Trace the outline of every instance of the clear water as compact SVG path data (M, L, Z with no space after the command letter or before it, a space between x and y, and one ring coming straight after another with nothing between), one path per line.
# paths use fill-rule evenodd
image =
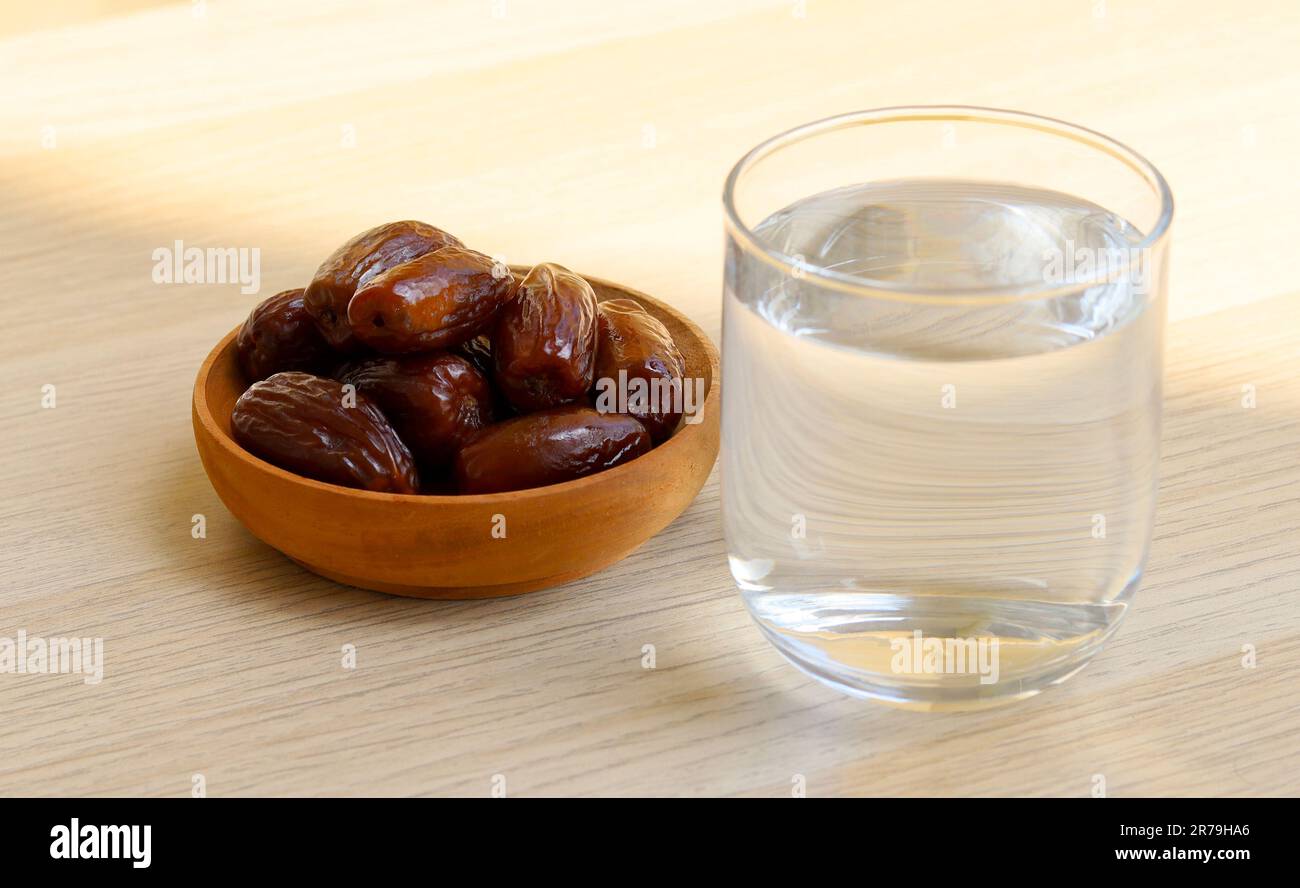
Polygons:
M724 518L731 570L749 609L767 636L800 668L849 693L922 708L962 707L1024 697L1081 669L1121 619L1140 576L1153 516L1159 443L1162 303L1129 278L1044 299L981 304L943 297L924 302L869 298L831 288L814 274L790 275L730 244L724 314ZM1094 205L1063 194L986 183L919 180L849 187L807 198L769 217L756 231L767 244L808 264L934 290L1043 284L1049 250L1126 249L1142 237L1130 224ZM899 671L897 639L996 638L999 663L995 684L988 675Z

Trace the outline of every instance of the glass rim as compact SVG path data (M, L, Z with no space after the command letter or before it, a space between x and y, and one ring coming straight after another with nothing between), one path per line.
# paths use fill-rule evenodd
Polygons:
M735 205L735 192L742 176L757 163L781 149L816 136L857 126L910 121L968 121L1017 126L1071 139L1110 155L1150 182L1160 199L1160 212L1156 223L1142 239L1127 249L1143 253L1164 239L1172 222L1174 203L1168 184L1159 170L1142 155L1120 142L1096 131L1054 118L1013 110L963 105L918 105L885 107L845 113L805 123L768 138L747 152L732 168L725 181L723 193L724 225L747 249L792 277L812 276L833 289L880 298L949 304L1006 302L1042 298L1112 282L1127 270L1127 260L1086 278L1077 278L1057 283L1037 283L1006 287L954 288L937 289L921 287L832 270L786 254L766 244L741 219Z

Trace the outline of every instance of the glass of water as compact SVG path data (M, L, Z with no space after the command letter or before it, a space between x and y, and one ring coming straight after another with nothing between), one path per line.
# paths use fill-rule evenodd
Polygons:
M1173 200L1161 173L1125 145L1081 127L1027 114L971 107L916 107L872 110L814 122L770 139L747 154L730 173L724 195L727 234L723 334L723 509L730 568L749 610L766 637L799 669L848 694L917 709L965 709L1025 698L1078 672L1115 631L1139 584L1152 530L1159 453L1166 258Z

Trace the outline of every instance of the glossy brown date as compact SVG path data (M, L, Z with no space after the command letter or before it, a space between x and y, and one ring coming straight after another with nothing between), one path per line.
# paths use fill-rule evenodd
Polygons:
M237 361L248 383L256 382L278 372L292 370L319 371L330 365L335 354L325 341L304 306L303 290L299 288L281 292L265 300L254 308L238 332L235 343Z
M565 406L517 417L489 428L460 450L455 460L454 471L458 489L463 493L476 494L533 488L565 481L603 471L649 452L651 445L649 434L636 418L618 414L602 414L587 406Z
M336 349L349 353L357 351L357 343L348 320L347 308L358 288L388 269L446 246L463 246L459 239L440 229L422 222L409 220L384 224L359 234L340 247L319 267L304 294L305 305L327 342Z
M593 382L596 344L596 299L593 289L583 278L556 264L544 263L534 267L520 284L514 296L501 311L493 336L494 380L506 399L523 413L585 400Z
M514 287L514 277L507 269L481 253L456 246L449 246L392 267L374 277L357 290L348 307L348 319L358 340L387 355L452 348L488 329Z
M685 370L685 362L668 329L633 299L614 299L600 303L598 307L598 329L595 380L598 408L602 407L601 392L607 389L612 395L611 402L642 422L656 445L671 436L681 420L683 401L681 386ZM624 388L622 400L618 398L620 385ZM644 386L632 381L644 380Z
M360 393L348 394L340 382L290 370L253 384L236 402L230 419L234 438L245 449L268 462L300 475L339 485L374 491L410 494L419 490L418 474L410 452L379 409Z
M344 372L339 381L351 384L380 408L415 457L422 477L428 482L447 469L455 455L473 435L493 422L493 393L486 377L464 358L450 352L369 359Z

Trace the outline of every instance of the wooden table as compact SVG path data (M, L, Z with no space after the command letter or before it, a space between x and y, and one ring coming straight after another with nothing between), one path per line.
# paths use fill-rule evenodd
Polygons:
M209 794L490 794L574 794L789 795L799 774L810 794L1090 794L1102 774L1110 796L1300 792L1300 404L1296 246L1300 238L1300 18L1292 1L922 3L790 2L545 3L516 0L386 4L381 18L344 2L82 3L67 21L20 21L0 32L0 238L3 293L0 634L102 636L105 679L91 686L75 675L0 674L0 792L189 795L199 773ZM947 102L1021 108L1089 125L1135 146L1163 169L1176 195L1161 507L1148 578L1126 623L1094 664L1064 686L1012 708L943 717L900 712L840 697L788 667L749 622L725 568L715 477L681 519L622 564L590 579L520 599L459 603L405 600L338 586L305 572L249 535L218 502L195 456L188 407L193 376L207 349L267 293L304 283L322 257L353 231L394 218L425 218L512 262L550 259L651 292L686 310L716 339L720 328L720 183L733 161L763 137L803 121L862 107ZM262 296L228 285L155 285L152 252L174 244L260 248ZM356 646L357 669L342 669L341 648ZM643 646L655 645L657 669L642 668ZM1257 407L1242 407L1243 386L1254 386ZM206 516L206 539L191 535L197 514Z

